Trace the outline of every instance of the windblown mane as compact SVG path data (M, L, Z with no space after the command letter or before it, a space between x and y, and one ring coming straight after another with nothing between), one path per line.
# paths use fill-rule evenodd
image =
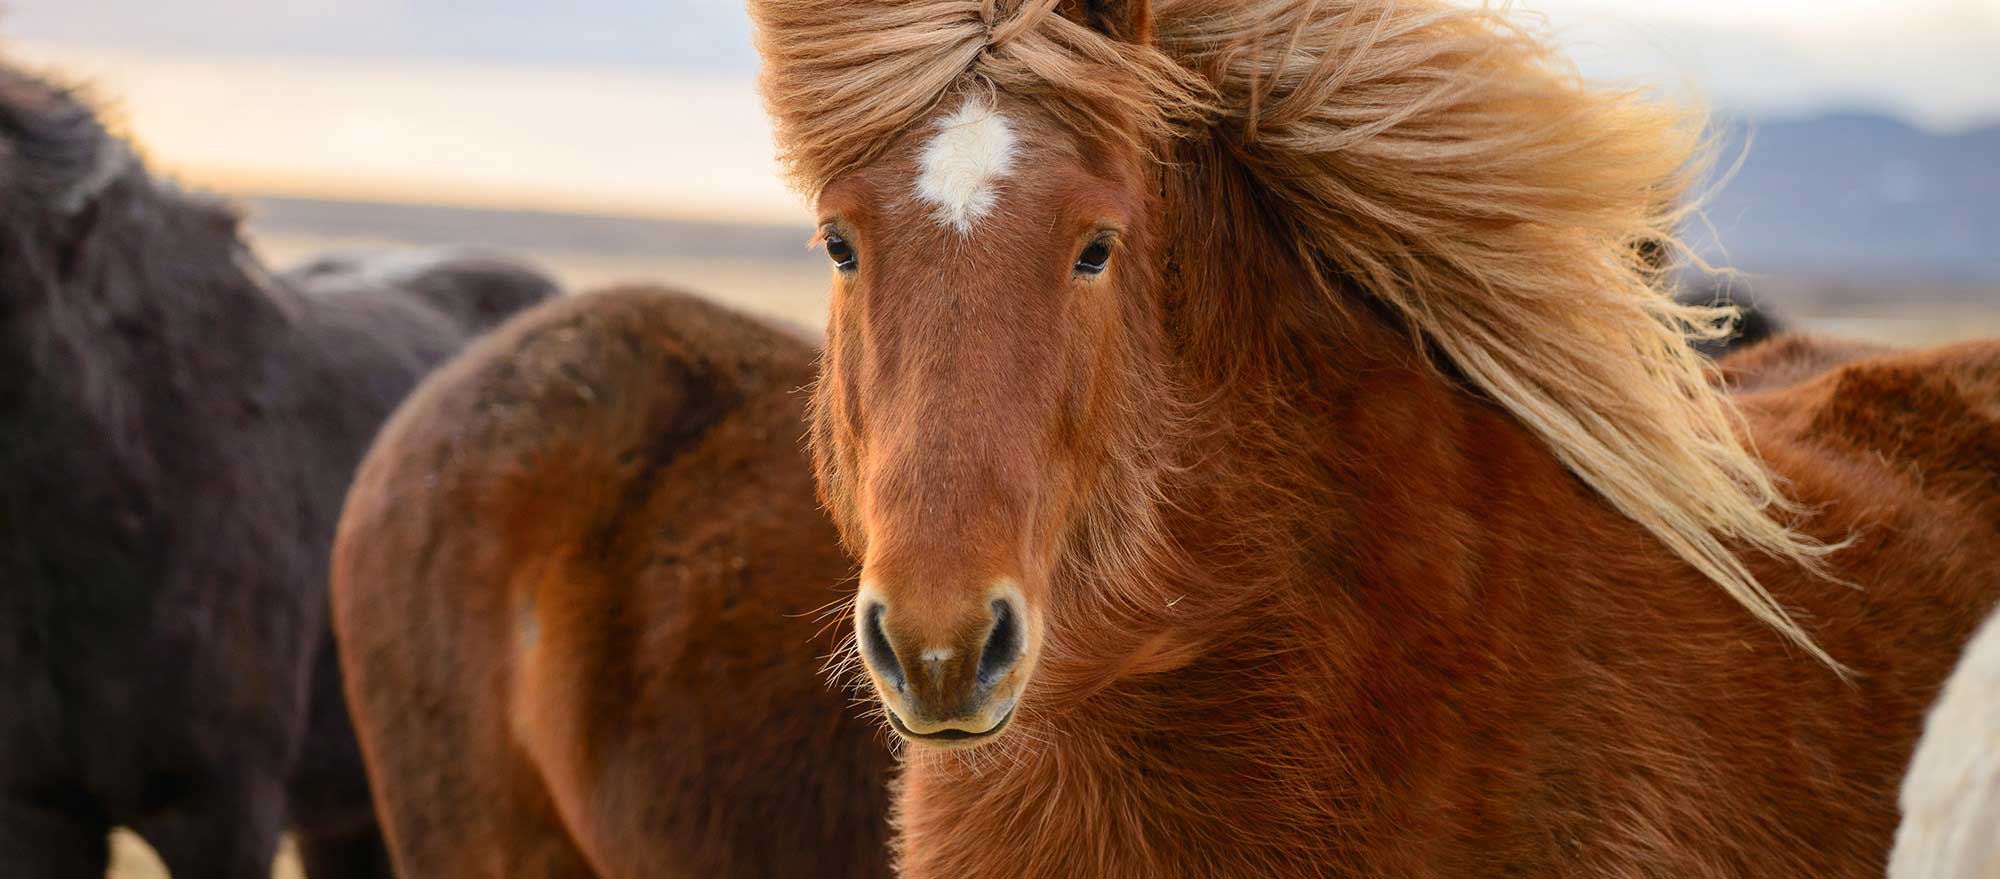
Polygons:
M1092 135L1133 138L1164 159L1177 140L1218 144L1204 154L1242 163L1262 188L1255 197L1282 214L1333 296L1337 277L1392 307L1466 378L1536 433L1567 468L1754 613L1823 661L1832 663L1743 564L1732 544L1819 570L1829 549L1786 524L1794 509L1736 431L1736 416L1685 339L1718 335L1730 311L1676 304L1639 245L1657 241L1674 250L1686 193L1705 167L1701 116L1632 93L1587 86L1544 40L1495 10L1463 9L1435 0L1156 0L1152 42L1117 41L1055 14L1056 0L751 0L765 66L763 87L793 184L810 196L869 159L953 92L989 87L1029 99Z

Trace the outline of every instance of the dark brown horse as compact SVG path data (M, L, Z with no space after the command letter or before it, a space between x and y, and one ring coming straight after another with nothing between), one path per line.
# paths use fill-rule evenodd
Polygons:
M1809 367L1727 398L1680 337L1717 315L1671 302L1638 241L1667 241L1681 193L1699 174L1700 121L1641 97L1581 83L1540 39L1490 10L1414 0L752 0L780 148L817 210L834 273L833 310L810 432L822 495L862 567L853 617L859 652L892 726L911 743L898 792L899 864L904 877L1881 876L1896 819L1895 794L1925 707L2000 591L2000 344L1970 344L1927 353L1799 352Z
M412 877L885 877L888 752L878 728L817 672L842 639L823 613L852 569L817 508L799 435L814 353L810 343L684 295L627 289L555 301L516 319L428 379L388 424L361 468L344 513L334 556L333 605L349 696L399 873Z
M313 877L385 877L389 871L343 702L324 612L326 563L338 506L354 466L378 424L424 371L456 349L479 325L435 301L451 276L481 291L473 299L538 297L545 284L435 266L394 283L344 284L338 289L270 276L242 242L232 210L157 179L68 92L0 67L0 877L103 877L109 829L124 824L145 837L177 877L268 878L280 831L293 826Z

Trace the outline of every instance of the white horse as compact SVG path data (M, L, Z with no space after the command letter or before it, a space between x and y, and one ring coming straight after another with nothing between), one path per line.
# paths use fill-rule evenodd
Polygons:
M1993 615L1972 640L1929 715L1900 794L1903 819L1897 833L1888 874L1893 879L1995 879L2000 876L2000 613Z

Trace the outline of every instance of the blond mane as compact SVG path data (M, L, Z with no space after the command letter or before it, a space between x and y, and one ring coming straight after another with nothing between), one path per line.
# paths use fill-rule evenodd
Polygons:
M1590 87L1563 63L1548 41L1497 10L1463 9L1435 0L1163 0L1154 4L1151 44L1115 41L1054 13L1056 0L750 0L766 65L762 84L793 185L810 195L862 164L956 91L989 87L1035 101L1071 125L1163 153L1174 139L1215 139L1247 166L1323 268L1336 270L1400 313L1467 378L1531 429L1572 472L1756 615L1823 662L1834 664L1758 581L1731 545L1820 570L1829 549L1786 524L1794 509L1736 431L1736 415L1685 338L1717 335L1729 312L1676 305L1640 249L1645 241L1676 248L1687 193L1705 167L1702 117L1631 92Z

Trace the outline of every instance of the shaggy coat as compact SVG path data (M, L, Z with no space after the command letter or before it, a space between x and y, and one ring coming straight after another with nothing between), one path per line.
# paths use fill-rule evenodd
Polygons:
M815 508L810 471L798 439L814 352L810 343L691 297L657 290L629 289L567 298L526 313L426 380L392 419L362 465L341 522L333 563L333 606L347 688L399 875L429 879L512 877L839 877L887 877L887 775L891 758L878 729L817 671L841 643L822 613L851 571L831 526Z
M1926 352L1795 351L1783 376L1745 369L1739 396L1725 396L1680 338L1712 334L1717 312L1671 302L1649 242L1669 242L1681 191L1699 174L1699 125L1642 97L1587 88L1539 40L1494 12L1413 0L925 0L752 0L778 140L796 181L816 202L835 268L833 310L810 432L822 496L861 566L863 667L891 716L940 692L969 706L952 740L986 742L970 751L917 746L906 753L897 809L899 869L908 877L1879 877L1896 821L1895 794L1925 707L2000 591L2000 345L1982 342ZM955 119L1004 117L1008 159L971 158L989 192L944 224L917 180ZM1020 593L1028 657L1001 677L963 668L986 625L994 582Z
M73 95L11 69L0 69L0 876L98 878L106 872L108 830L120 824L140 833L177 877L268 878L280 832L291 825L313 877L387 877L388 867L343 701L324 613L326 562L337 510L353 467L382 418L424 371L453 351L475 328L402 286L379 284L328 291L269 275L242 243L232 211L152 177Z

